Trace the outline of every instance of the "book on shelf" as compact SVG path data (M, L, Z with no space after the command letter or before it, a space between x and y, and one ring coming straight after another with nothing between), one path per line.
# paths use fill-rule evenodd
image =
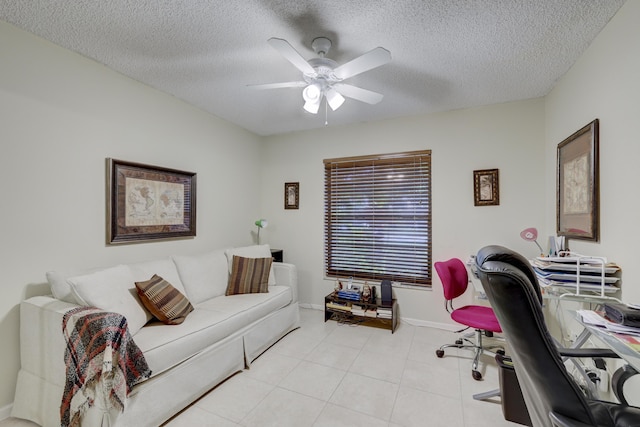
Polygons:
M328 302L327 301L326 306L328 309L346 311L351 311L351 306L348 305L343 303L335 302Z
M354 300L355 301L360 301L361 297L361 292L357 289L352 289L350 290L345 289L338 291L338 297L342 299Z
M376 309L368 309L364 312L364 316L366 317L370 317L374 318L377 317L377 313Z
M365 312L365 309L361 306L353 304L351 307L351 310L352 314L357 315L364 316Z

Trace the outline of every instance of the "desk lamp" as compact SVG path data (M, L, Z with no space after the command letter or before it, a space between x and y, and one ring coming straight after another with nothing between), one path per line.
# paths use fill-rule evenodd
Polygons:
M537 241L538 233L537 229L532 227L533 228L528 228L524 230L520 233L521 238L527 241L532 241L537 245L540 250L541 257L542 256L544 256L544 252L542 248L538 243Z
M265 219L260 219L255 221L255 225L257 226L257 240L258 246L260 243L260 231L262 228L266 228L268 225L268 221Z

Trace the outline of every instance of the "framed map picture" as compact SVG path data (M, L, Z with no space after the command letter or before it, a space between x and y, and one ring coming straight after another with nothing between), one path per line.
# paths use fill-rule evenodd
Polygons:
M570 238L594 241L599 241L599 122L597 118L573 134L560 143L557 148L557 204L556 208L557 220L557 235Z
M196 235L196 174L194 173L107 158L107 244L140 242L154 240L192 237Z

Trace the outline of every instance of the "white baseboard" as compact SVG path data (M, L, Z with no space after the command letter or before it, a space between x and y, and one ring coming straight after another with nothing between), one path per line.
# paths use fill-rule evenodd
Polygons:
M424 327L428 327L450 331L454 332L460 329L462 327L459 325L453 325L444 323L408 318L400 318L401 323L405 323L414 326Z
M1 408L0 409L0 420L4 420L10 417L11 411L13 404L10 404L6 406Z
M324 308L322 305L310 304L305 303L301 303L298 305L302 308L318 310L324 310Z
M454 325L443 323L422 320L418 319L402 318L398 319L399 323L405 323L413 326L428 327L450 331L455 331L460 329L460 325ZM303 303L298 304L301 308L319 310L324 310L323 305Z

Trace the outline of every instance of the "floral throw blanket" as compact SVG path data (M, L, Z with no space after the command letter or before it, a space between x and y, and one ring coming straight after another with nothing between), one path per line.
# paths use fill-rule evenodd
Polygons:
M65 358L66 372L66 382L60 409L61 426L80 426L83 413L95 403L96 387L102 387L108 399L104 404L106 409L117 408L120 412L124 410L126 399L134 385L150 377L151 373L142 353L133 340L128 330L126 318L118 313L107 312L93 307L78 307L64 314L62 327L66 342Z

